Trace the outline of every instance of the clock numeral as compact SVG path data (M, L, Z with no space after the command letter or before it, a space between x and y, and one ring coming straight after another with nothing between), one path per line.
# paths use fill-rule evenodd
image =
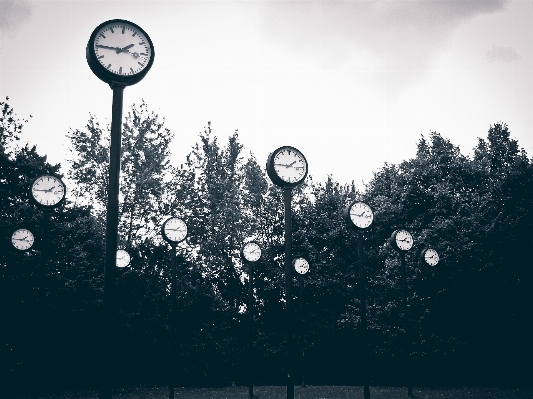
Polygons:
M114 31L112 27L110 27L111 32L114 33Z
M134 32L132 36L133 37L135 37L137 34L137 32Z
M111 64L108 64L106 68L109 69L111 68Z
M125 27L123 24L122 29L122 33L123 35L125 31Z
M148 56L148 54L144 53L140 53L141 56Z
M102 33L100 33L100 36L105 39L106 39L106 36Z
M120 67L119 70L119 74L122 74L122 67Z
M140 42L139 45L143 45L147 44L143 41L144 42Z
M104 58L104 55L101 55L96 58L100 59Z
M133 68L131 68L130 66L130 70L133 75L134 72Z
M144 66L144 64L140 62L137 63L142 67Z

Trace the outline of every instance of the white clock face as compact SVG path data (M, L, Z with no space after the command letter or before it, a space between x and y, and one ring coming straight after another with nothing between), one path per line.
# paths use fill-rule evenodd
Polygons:
M54 176L46 175L38 178L34 181L31 188L31 192L34 199L40 204L46 206L55 206L62 200L65 195L65 187L62 181L58 178Z
M403 251L407 251L412 247L413 243L413 239L410 233L405 230L398 230L395 237L396 243L399 249Z
M283 148L275 154L273 161L274 170L278 177L285 182L290 183L295 183L301 181L305 177L307 170L307 163L304 157L300 152L293 148Z
M27 250L31 248L34 242L34 236L29 230L25 229L17 229L12 235L11 240L14 247L19 250Z
M117 250L116 259L116 266L120 268L127 267L130 263L130 256L128 252L122 249L118 249L120 250Z
M142 31L130 24L123 22L113 22L103 26L97 33L93 44L96 57L99 63L106 69L112 73L119 76L130 76L138 74L148 66L152 53L149 41Z
M309 265L307 261L305 259L301 258L298 258L293 261L293 262L295 270L300 274L306 274L309 270Z
M439 261L439 256L437 252L433 249L427 249L424 254L424 258L427 264L431 266L436 266Z
M373 220L373 213L370 207L366 204L362 202L354 202L350 208L350 218L356 227L362 228L366 228L370 226Z
M242 251L244 256L247 261L252 262L256 262L261 256L261 249L257 243L253 242L248 242L250 243L245 244Z
M163 233L170 242L178 243L182 241L186 238L187 234L187 227L184 221L178 218L170 218L165 222L164 226Z

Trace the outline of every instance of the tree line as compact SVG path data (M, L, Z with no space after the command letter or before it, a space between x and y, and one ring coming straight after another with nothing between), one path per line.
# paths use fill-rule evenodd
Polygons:
M409 229L416 243L407 255L408 304L412 373L416 385L499 384L528 385L533 351L529 330L533 300L531 259L527 256L532 243L533 213L533 164L503 122L491 125L485 138L480 138L471 155L463 155L458 148L436 131L418 140L416 156L399 164L385 164L362 189L335 181L332 176L322 183L311 178L293 191L293 255L307 258L312 269L304 278L303 317L296 310L297 342L305 347L305 361L298 364L309 384L360 384L363 367L369 370L371 384L403 384L400 259L386 243L394 229ZM164 120L141 101L126 114L123 125L121 165L119 245L131 254L131 265L120 273L120 298L117 310L116 384L165 383L169 365L170 249L160 236L160 226L169 215L180 216L188 225L188 237L180 252L178 271L178 357L175 362L178 386L246 385L247 381L247 276L239 255L243 240L253 236L264 252L254 269L255 384L283 384L285 363L284 254L282 191L271 183L253 154L246 156L237 131L221 144L210 123L200 132L197 143L179 166L170 163L172 135ZM0 164L2 237L0 252L1 355L0 375L14 387L34 377L36 355L40 358L39 379L47 387L96 386L101 359L97 355L102 315L106 187L109 155L109 126L101 125L93 114L83 128L68 131L71 147L68 167L50 164L34 147L17 145L27 121L18 117L7 100L0 103ZM374 211L374 223L364 234L368 319L368 363L361 364L359 291L356 238L343 221L342 210L354 199L366 201ZM48 265L41 270L39 244L43 215L29 200L29 188L34 179L43 174L54 174L68 181L66 202L51 212ZM27 227L37 237L33 249L23 253L12 248L10 234L19 227ZM442 261L433 269L421 262L420 251L428 246L437 250ZM294 290L293 300L299 300L299 290Z

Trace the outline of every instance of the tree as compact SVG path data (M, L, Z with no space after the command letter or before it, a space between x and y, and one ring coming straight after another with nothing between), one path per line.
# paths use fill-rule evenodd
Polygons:
M122 134L119 223L119 244L129 247L147 237L154 237L159 234L159 224L165 208L164 199L169 195L166 191L166 182L170 175L170 158L169 145L174 136L164 125L164 121L157 114L148 110L148 105L144 101L138 106L134 105L125 117ZM72 166L68 176L75 181L74 192L81 204L92 204L95 214L103 223L106 206L109 158L110 127L103 129L92 114L84 130L70 130L69 135L71 142Z

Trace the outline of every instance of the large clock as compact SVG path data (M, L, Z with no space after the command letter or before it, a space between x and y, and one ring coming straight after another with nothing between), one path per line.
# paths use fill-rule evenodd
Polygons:
M127 251L123 249L119 249L118 251L117 249L116 260L116 266L120 268L124 268L130 264L131 258L128 252Z
M32 198L37 205L47 208L58 206L65 196L65 186L61 179L55 176L49 175L45 175L37 178L33 183L30 190Z
M115 19L101 24L93 31L87 44L86 53L87 62L94 74L107 83L125 86L133 85L143 79L153 64L154 58L154 49L151 39L141 27L127 20Z
M309 270L309 263L303 258L295 258L293 262L293 266L297 273L301 274L302 275L306 274Z
M11 241L14 247L19 250L23 251L27 250L31 248L34 242L34 238L33 234L28 230L23 228L17 230L13 233L11 237Z
M303 182L307 175L308 171L308 166L307 161L303 154L294 147L284 146L277 149L272 153L269 156L267 160L267 173L273 183L283 188L289 188L294 187Z
M185 223L182 219L175 217L171 217L164 222L161 229L161 232L164 239L171 244L176 244L182 241L186 238L187 234L187 227Z
M389 242L394 249L401 252L409 251L413 245L413 238L411 234L406 230L400 229L394 231L390 237Z
M259 260L261 256L261 249L259 245L255 242L254 241L250 241L243 245L241 249L241 256L246 260L249 262L255 262Z
M372 224L373 220L373 213L371 208L366 203L358 201L354 201L349 206L344 209L344 217L349 226L358 229L366 229Z
M422 257L426 263L430 266L436 266L438 263L440 259L438 254L437 251L431 248L427 248L429 249L424 249L422 252Z

